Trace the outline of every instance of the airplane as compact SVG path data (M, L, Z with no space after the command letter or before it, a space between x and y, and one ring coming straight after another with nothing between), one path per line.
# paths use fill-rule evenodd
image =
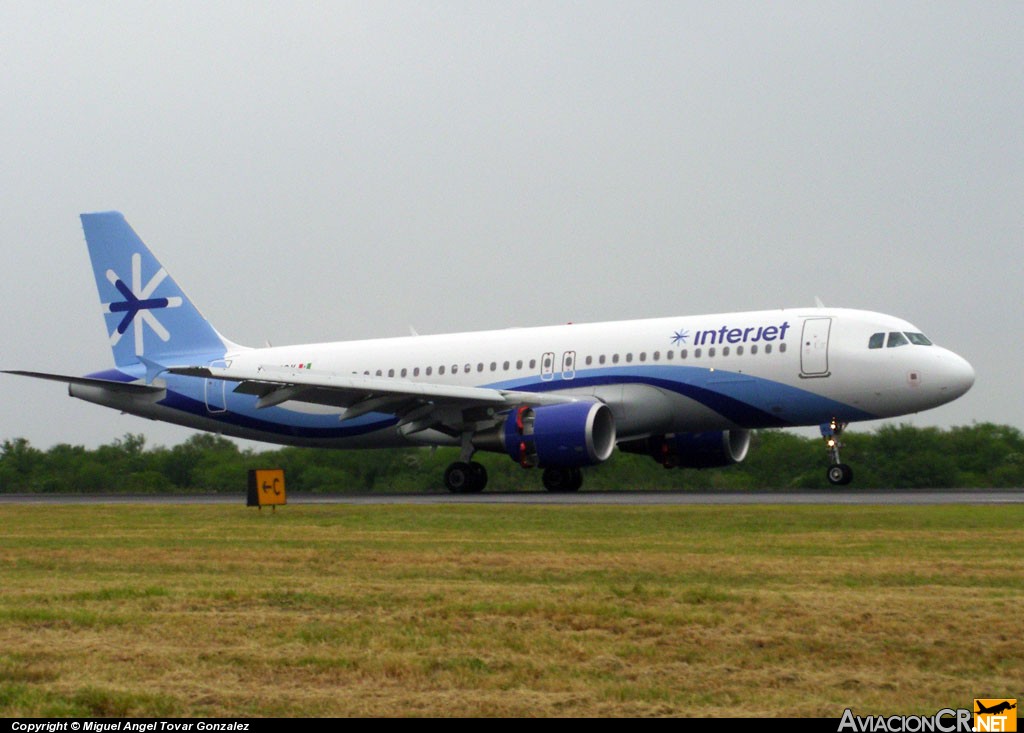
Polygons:
M1016 703L1012 704L1008 701L1003 701L991 707L985 707L981 702L976 700L976 703L979 709L974 713L979 714L988 714L997 715L1016 708Z
M976 374L967 360L931 341L906 320L870 311L817 307L564 325L259 348L242 347L221 335L200 312L118 211L80 215L116 367L78 377L17 369L10 373L67 383L70 396L136 415L234 437L298 446L355 449L410 446L455 446L461 451L443 474L446 489L458 493L482 492L488 482L485 467L472 459L477 451L502 452L525 468L541 468L544 488L555 493L581 489L583 468L607 461L615 450L647 455L668 468L703 468L736 464L747 456L753 429L819 425L827 450L829 483L842 486L852 481L852 468L840 460L840 438L849 423L905 415L948 403L970 390Z

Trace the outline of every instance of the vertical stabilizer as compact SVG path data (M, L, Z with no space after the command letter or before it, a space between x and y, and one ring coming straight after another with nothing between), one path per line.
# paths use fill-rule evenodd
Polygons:
M117 366L121 367L142 363L168 364L220 358L225 352L225 343L154 256L119 212L81 214L81 218L96 281L109 339Z

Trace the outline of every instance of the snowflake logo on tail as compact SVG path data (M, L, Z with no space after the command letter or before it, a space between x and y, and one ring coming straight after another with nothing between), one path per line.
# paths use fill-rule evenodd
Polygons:
M125 314L110 337L112 347L117 344L134 322L135 354L141 357L144 353L144 322L164 343L170 339L170 334L153 313L154 310L181 307L182 297L155 298L151 296L167 276L166 270L162 268L143 286L142 281L142 257L137 253L132 256L132 288L128 287L112 268L106 272L106 277L123 297L123 301L104 304L105 311L112 314Z

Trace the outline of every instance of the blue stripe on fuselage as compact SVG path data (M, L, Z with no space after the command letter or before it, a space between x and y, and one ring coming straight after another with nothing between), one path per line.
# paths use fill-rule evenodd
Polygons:
M229 411L209 413L205 402L169 389L167 397L159 403L173 409L243 429L262 432L281 438L320 440L352 438L369 434L394 426L398 421L395 416L371 413L341 424L338 415L311 415L298 413L275 407L259 410L259 414L267 414L267 418L257 417L255 407L244 411L232 410L234 400L229 400ZM251 403L256 402L253 396Z
M515 380L488 385L495 388L534 392L543 392L609 385L646 384L682 395L714 411L735 424L751 428L784 427L816 424L837 417L845 421L872 420L877 416L846 404L799 388L747 374L697 367L639 366L623 367L578 370L572 380L558 379L539 381L535 378Z

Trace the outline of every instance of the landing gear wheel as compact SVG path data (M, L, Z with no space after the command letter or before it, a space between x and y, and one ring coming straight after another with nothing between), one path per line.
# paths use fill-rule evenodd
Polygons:
M552 467L544 470L542 479L545 489L553 493L566 493L578 491L582 485L582 473L579 468L572 468Z
M482 464L475 462L465 462L459 461L449 465L445 472L444 479L446 487L450 492L462 494L477 493L481 492L485 487L488 479L486 469Z
M851 467L845 464L836 464L828 468L827 475L829 482L834 485L847 485L852 481L853 475Z
M471 488L465 493L478 493L483 491L486 486L488 479L486 468L480 463L474 461L469 463L472 475Z

